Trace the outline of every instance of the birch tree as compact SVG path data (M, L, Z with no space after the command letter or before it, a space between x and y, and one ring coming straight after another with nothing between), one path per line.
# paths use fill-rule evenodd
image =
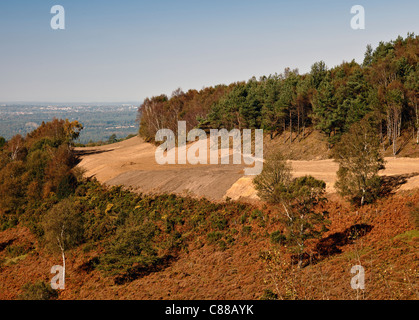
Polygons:
M72 201L71 199L65 199L53 207L44 217L43 225L45 234L46 244L52 251L59 252L60 251L63 265L63 282L65 281L66 263L66 259L65 252L83 241L83 225L81 216L77 207Z
M384 168L384 159L380 151L380 140L376 128L367 121L369 120L364 119L355 124L350 128L349 132L343 135L341 140L335 147L333 153L335 161L339 163L339 169L337 173L337 181L335 185L339 193L343 196L349 196L351 201L356 204L363 205L372 201L378 196L380 189L380 178L377 173Z

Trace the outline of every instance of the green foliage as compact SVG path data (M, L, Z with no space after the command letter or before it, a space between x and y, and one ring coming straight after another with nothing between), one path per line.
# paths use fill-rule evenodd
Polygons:
M278 294L269 289L265 289L263 294L260 299L261 300L278 300Z
M63 251L71 248L79 244L83 241L83 220L81 215L80 208L72 199L65 199L57 204L47 212L43 218L43 225L45 234L45 238L49 247L54 250L59 250Z
M156 249L154 246L155 238L158 234L157 226L151 223L138 226L126 226L118 230L117 234L113 241L111 242L107 251L100 259L100 269L114 273L128 272L134 266L138 266L145 268L152 266L158 262L158 254Z
M208 233L207 236L209 243L216 243L223 238L223 233L218 231L215 231Z
M42 281L39 281L35 283L27 283L27 284L23 286L23 292L24 293L19 296L19 300L54 300L58 298L58 294L57 290L53 290L50 285L49 285Z
M271 233L270 238L271 242L275 244L281 244L285 242L286 240L286 236L282 233L284 232L279 231L275 231Z
M266 160L263 167L262 173L255 178L254 178L253 182L260 198L268 202L277 203L281 201L281 197L285 188L290 181L291 177L291 166L287 163L285 159L281 154L275 152L270 155L266 157Z
M214 229L223 230L228 226L228 222L226 218L218 213L213 213L211 217L211 222L212 226Z
M281 203L283 210L284 220L284 224L286 228L286 242L290 249L295 251L298 256L300 267L302 263L302 257L304 250L306 240L320 238L327 229L328 220L327 219L327 212L320 213L315 210L316 206L326 201L324 197L325 189L326 185L324 181L318 180L310 176L304 176L292 180L281 196Z
M107 143L108 142L110 144L114 143L118 141L117 138L116 134L112 134L108 139Z
M341 141L335 148L333 153L335 161L339 163L339 169L337 173L337 178L336 187L341 195L350 197L351 202L361 205L374 201L378 196L380 192L380 183L381 179L378 175L379 170L384 169L384 159L380 152L380 142L374 126L366 118L362 121L354 124L348 133L343 136Z
M286 229L285 235L278 231L271 234L271 241L274 243L284 242L292 248L295 248L300 258L300 265L304 248L305 240L313 238L318 238L326 229L327 220L325 215L316 213L314 209L316 205L326 200L323 196L326 185L324 181L318 180L310 176L307 176L291 179L290 169L283 158L279 155L275 153L266 160L262 173L254 179L254 183L260 197L265 200L278 205L284 216L283 224Z
M4 137L0 136L0 151L6 143L6 141Z
M417 59L419 37L409 33L406 38L399 37L394 41L380 43L375 50L369 45L362 66L353 60L328 69L323 61L314 63L309 73L301 75L297 71L286 68L282 74L276 74L250 79L246 82L239 82L215 88L206 88L200 91L192 90L184 93L179 90L175 91L170 98L164 95L153 97L146 100L139 110L139 119L141 119L140 134L148 141L153 141L156 131L160 128L168 128L177 133L177 120L186 120L189 129L197 126L206 130L225 128L229 130L234 128L243 129L261 128L273 138L278 133L284 133L284 141L293 142L293 132L300 139L305 138L305 126L313 126L325 134L331 147L340 141L342 135L348 131L352 124L359 122L365 116L373 113L382 123L381 136L387 135L390 144L394 143L394 154L398 154L395 141L401 134L401 130L411 127L418 129L419 142L418 91L418 78L419 70Z
M33 249L32 247L24 244L22 245L11 245L6 248L6 252L9 257L14 258L27 254Z

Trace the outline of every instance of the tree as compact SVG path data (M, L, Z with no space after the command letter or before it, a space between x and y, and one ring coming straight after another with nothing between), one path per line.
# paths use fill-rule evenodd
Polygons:
M63 262L63 281L65 278L65 273L66 269L65 260L65 251L81 243L83 239L83 223L79 208L74 204L72 200L68 198L63 200L50 209L43 219L43 224L47 246L54 251L60 250Z
M325 201L324 195L326 186L325 181L318 180L311 176L305 176L293 179L286 189L283 191L282 200L285 211L286 241L287 245L293 249L298 258L298 267L302 266L306 240L318 238L327 230L326 225L327 224L326 215L315 211L316 205Z
M372 64L373 60L373 50L371 44L368 44L364 56L363 66L366 67L370 66Z
M282 113L287 113L288 115L290 135L290 143L292 143L292 135L293 115L295 111L297 93L298 75L298 71L296 70L291 71L287 67L284 72L285 77L282 84L280 93L279 97L279 101L280 109ZM284 132L286 127L285 122L285 117L284 120Z
M267 156L264 164L263 169L261 174L254 178L253 182L260 198L268 202L275 203L281 203L282 192L290 182L291 178L291 167L280 153L275 152L268 156Z
M274 204L280 205L283 216L284 225L286 229L286 242L293 251L297 253L298 261L298 267L302 266L306 240L319 237L325 231L326 219L325 215L315 212L314 207L321 202L325 201L324 194L326 185L324 181L318 180L310 176L302 177L291 179L291 169L282 156L278 153L274 153L266 159L262 173L254 179L254 183L259 196L263 199Z
M3 147L6 143L6 142L5 138L0 136L0 149L4 148Z
M19 296L20 301L21 300L54 300L58 298L58 294L56 290L52 289L51 286L42 281L37 281L39 282L25 284L22 289L23 289L24 293Z
M27 154L27 150L25 146L25 142L24 138L20 135L19 134L12 137L12 138L7 144L8 151L10 152L10 157L12 161L21 160L25 158Z
M408 76L406 81L407 95L409 99L409 103L413 111L412 113L414 114L413 121L413 126L416 130L416 144L419 144L419 109L418 105L419 99L419 66L416 71L412 70Z
M328 75L321 83L313 100L313 116L316 128L320 130L329 137L329 142L334 142L331 136L334 131L338 126L336 123L338 107L336 92L330 75Z
M387 114L388 135L392 142L393 148L393 156L397 156L396 155L398 151L397 146L397 137L401 136L402 114L403 104L404 98L403 85L398 81L393 81L388 87L386 94Z
M108 139L108 143L111 144L117 142L117 138L116 134L112 134Z
M316 89L318 88L325 77L326 77L327 73L327 69L326 65L324 61L321 61L314 63L311 68L310 76L311 80L311 85Z
M336 187L342 196L349 196L352 202L362 205L372 202L378 195L380 190L380 178L377 173L384 168L384 160L379 150L380 146L380 140L375 126L371 124L369 120L365 118L351 127L348 133L344 134L341 140L335 147L333 151L334 160L339 163L339 169L337 173L337 178Z

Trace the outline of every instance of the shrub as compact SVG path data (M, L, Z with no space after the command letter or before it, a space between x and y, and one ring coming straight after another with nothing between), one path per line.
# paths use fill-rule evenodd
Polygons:
M252 227L250 226L243 226L242 229L242 234L245 235L249 235L252 229Z
M58 293L55 289L54 291L50 286L46 284L42 281L38 281L38 282L31 284L33 283L28 283L24 285L23 290L24 292L19 297L20 300L53 300L58 298Z
M158 231L156 226L151 223L138 226L126 226L118 230L116 236L108 247L106 252L100 259L99 269L105 270L113 274L124 273L129 271L134 265L138 265L144 268L152 267L158 260L157 250L154 246L155 241L154 238Z
M253 182L260 198L268 202L277 203L281 203L281 195L283 194L282 190L283 191L289 183L291 179L291 166L287 163L285 159L281 154L276 152L267 157L263 167L262 173L255 178L254 178Z
M375 127L370 124L368 120L364 119L358 123L356 123L350 128L349 132L343 135L341 141L334 147L333 156L335 161L339 163L339 169L337 173L337 177L336 188L342 196L349 196L351 203L362 205L372 202L379 196L381 180L377 173L384 168L384 159L380 152L380 143L379 136Z
M275 244L279 244L285 242L286 240L286 236L280 231L275 231L271 233L270 238L271 242Z
M261 300L278 300L278 294L269 289L265 289L263 294L260 299Z
M207 234L207 238L210 244L216 243L217 242L222 239L222 238L224 234L222 232L216 231L214 231Z

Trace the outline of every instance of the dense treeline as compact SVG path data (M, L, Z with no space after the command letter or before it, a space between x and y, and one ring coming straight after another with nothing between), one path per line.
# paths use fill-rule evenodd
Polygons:
M153 141L157 131L161 129L170 129L177 133L178 120L183 120L187 121L187 129L190 130L198 125L200 120L205 118L210 110L212 105L234 88L237 84L232 84L229 86L221 85L214 87L205 88L200 91L194 90L190 90L186 93L178 89L172 93L170 99L165 95L156 96L151 98L146 98L142 105L140 106L137 119L141 124L139 129L140 135L144 137L146 141Z
M419 116L418 112L419 78L418 58L419 54L419 37L409 33L406 38L399 37L395 41L381 42L375 50L368 45L363 63L358 65L353 59L329 70L323 61L313 64L309 73L300 75L298 71L287 69L281 74L276 74L229 85L206 88L200 91L192 90L185 93L179 89L174 92L170 98L165 95L146 99L139 109L140 133L147 141L153 141L156 131L162 128L168 128L176 132L178 120L185 120L189 129L193 127L207 128L262 128L273 137L277 134L289 133L291 144L296 137L304 139L307 125L323 132L328 138L329 144L335 144L350 127L368 114L373 114L377 122L380 138L385 148L392 145L394 155L398 151L396 141L403 131L408 129L413 131L419 144Z
M0 216L3 228L8 226L13 221L23 212L28 211L29 208L37 208L46 200L52 198L60 199L68 196L72 191L77 183L76 174L73 169L77 160L72 148L73 141L79 136L82 125L76 121L72 122L65 120L54 119L53 121L44 124L24 137L17 135L5 143L0 149Z

